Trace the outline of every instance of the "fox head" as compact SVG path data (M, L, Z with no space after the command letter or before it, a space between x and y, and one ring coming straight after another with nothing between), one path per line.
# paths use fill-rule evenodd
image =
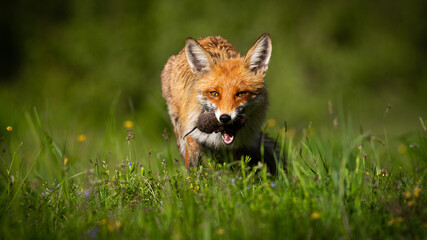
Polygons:
M234 55L229 53L236 50L229 45L232 50L226 49L215 49L217 52L208 51L198 42L191 38L186 39L185 51L186 57L192 73L196 75L196 80L192 83L197 91L197 97L204 110L210 112L214 112L217 120L223 124L231 124L236 118L240 114L244 113L250 116L251 111L257 111L257 107L265 107L267 99L264 84L264 77L267 70L272 50L271 38L269 34L265 33L257 40L244 57L242 57L236 52ZM225 139L224 143L228 144Z

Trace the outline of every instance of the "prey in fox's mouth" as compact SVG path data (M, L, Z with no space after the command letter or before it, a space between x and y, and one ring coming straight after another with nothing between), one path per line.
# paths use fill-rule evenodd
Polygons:
M216 119L215 113L211 112L203 112L199 117L195 127L189 132L185 134L184 138L191 133L196 129L200 130L202 132L210 134L215 132L216 133L221 133L224 144L228 145L232 144L237 133L245 124L247 120L247 116L245 114L241 114L237 115L234 121L230 124L223 124Z

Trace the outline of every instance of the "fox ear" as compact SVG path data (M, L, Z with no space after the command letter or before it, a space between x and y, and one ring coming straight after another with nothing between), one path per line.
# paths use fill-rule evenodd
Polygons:
M210 55L197 41L192 38L187 38L185 48L185 52L187 60L188 63L192 72L197 75L201 76L208 72L210 72L209 71L213 65L213 61Z
M262 71L264 73L267 71L269 62L271 55L272 49L271 38L269 34L267 33L263 33L256 42L251 48L248 52L245 57L245 63L246 65L250 70L255 72L255 75L258 71Z

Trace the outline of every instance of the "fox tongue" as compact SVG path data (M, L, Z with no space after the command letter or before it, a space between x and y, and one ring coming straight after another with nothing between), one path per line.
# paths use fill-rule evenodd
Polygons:
M234 140L234 136L228 133L224 132L222 135L223 140L226 145L232 144Z

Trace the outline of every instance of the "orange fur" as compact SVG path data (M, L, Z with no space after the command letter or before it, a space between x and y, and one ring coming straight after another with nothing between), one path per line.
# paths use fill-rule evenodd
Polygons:
M235 151L253 145L264 119L267 105L267 94L264 84L264 78L271 52L271 42L269 34L263 34L249 51L247 55L243 57L231 44L221 37L208 37L198 40L188 39L185 48L181 50L179 54L169 58L161 74L162 84L162 94L166 101L181 155L184 159L186 168L197 166L202 150L206 148L215 150L224 149ZM230 145L220 144L221 133L204 134L196 131L188 136L185 142L183 138L186 133L195 126L198 116L204 111L214 111L218 115L227 114L233 117L241 111L248 115L247 125L237 134L235 142ZM213 91L217 92L219 96L212 96ZM238 95L241 91L245 94Z

